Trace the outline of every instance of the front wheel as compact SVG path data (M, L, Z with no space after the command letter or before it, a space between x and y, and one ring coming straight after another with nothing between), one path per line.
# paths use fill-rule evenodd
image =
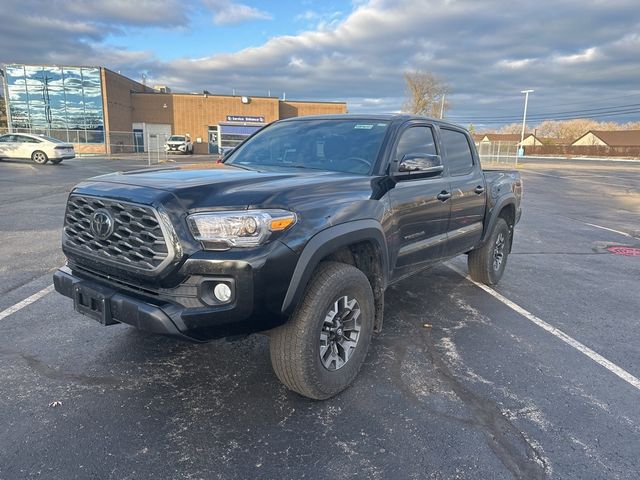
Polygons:
M468 268L470 276L473 280L489 285L496 285L500 280L505 270L511 242L510 237L511 233L506 221L502 218L498 218L489 238L480 248L471 251L468 255Z
M48 159L48 157L44 152L40 151L34 151L31 156L32 161L37 164L43 165L47 163Z
M371 285L363 272L351 265L335 262L322 262L316 270L301 301L291 319L284 325L271 332L270 339L270 352L273 369L282 383L290 389L306 397L319 400L330 398L348 387L356 377L365 359L372 335L374 322L374 299Z

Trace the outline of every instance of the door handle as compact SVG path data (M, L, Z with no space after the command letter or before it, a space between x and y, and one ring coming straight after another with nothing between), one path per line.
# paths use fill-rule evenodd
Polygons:
M452 196L451 192L443 191L437 195L437 199L443 201L443 202L451 198Z
M481 194L485 192L485 187L484 187L480 185L476 187L474 191L477 194Z

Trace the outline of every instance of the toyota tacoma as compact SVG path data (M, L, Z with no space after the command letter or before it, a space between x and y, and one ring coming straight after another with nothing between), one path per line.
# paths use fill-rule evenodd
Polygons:
M361 116L341 115L287 119L271 124L248 138L214 167L178 167L114 173L84 181L71 191L65 211L62 246L68 261L54 276L55 290L73 299L75 309L105 325L125 323L146 331L201 342L222 337L237 337L261 331L270 337L271 360L276 375L288 388L313 399L327 399L351 385L365 359L373 333L382 330L385 289L390 285L445 260L466 253L471 278L490 285L497 283L503 274L521 212L522 183L518 172L506 170L483 171L472 138L466 130L445 122L414 116Z

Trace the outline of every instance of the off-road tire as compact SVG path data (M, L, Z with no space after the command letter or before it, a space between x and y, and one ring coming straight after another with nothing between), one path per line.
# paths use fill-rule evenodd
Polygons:
M369 282L364 273L352 265L336 262L322 262L317 268L305 291L303 298L288 322L272 331L270 335L270 351L272 366L279 380L290 389L309 398L319 400L330 398L348 387L356 377L365 359L373 331L375 311L373 291ZM327 313L337 300L344 296L356 299L360 310L360 331L355 349L344 365L336 370L328 370L320 358L320 336Z
M47 155L43 152L37 150L32 153L31 158L32 161L37 164L42 165L46 164L49 160Z
M468 255L468 270L471 278L475 281L489 285L496 285L500 280L504 272L506 265L511 243L510 237L511 233L506 221L502 218L498 218L491 234L487 240L481 247L471 251ZM498 253L502 254L501 260L496 267L496 257Z

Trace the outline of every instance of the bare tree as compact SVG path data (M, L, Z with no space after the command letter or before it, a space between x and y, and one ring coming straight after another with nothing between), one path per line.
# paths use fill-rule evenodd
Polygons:
M522 128L522 124L520 123L511 123L513 124L508 124L503 126L499 129L499 133L504 134L521 134ZM525 130L525 134L528 134L529 130L529 126L526 126Z
M403 106L403 111L409 113L429 116L437 118L441 117L442 103L444 97L444 107L443 112L446 112L450 105L445 96L449 93L449 86L439 77L429 72L415 70L405 72L404 77L406 84L406 93L405 102Z

